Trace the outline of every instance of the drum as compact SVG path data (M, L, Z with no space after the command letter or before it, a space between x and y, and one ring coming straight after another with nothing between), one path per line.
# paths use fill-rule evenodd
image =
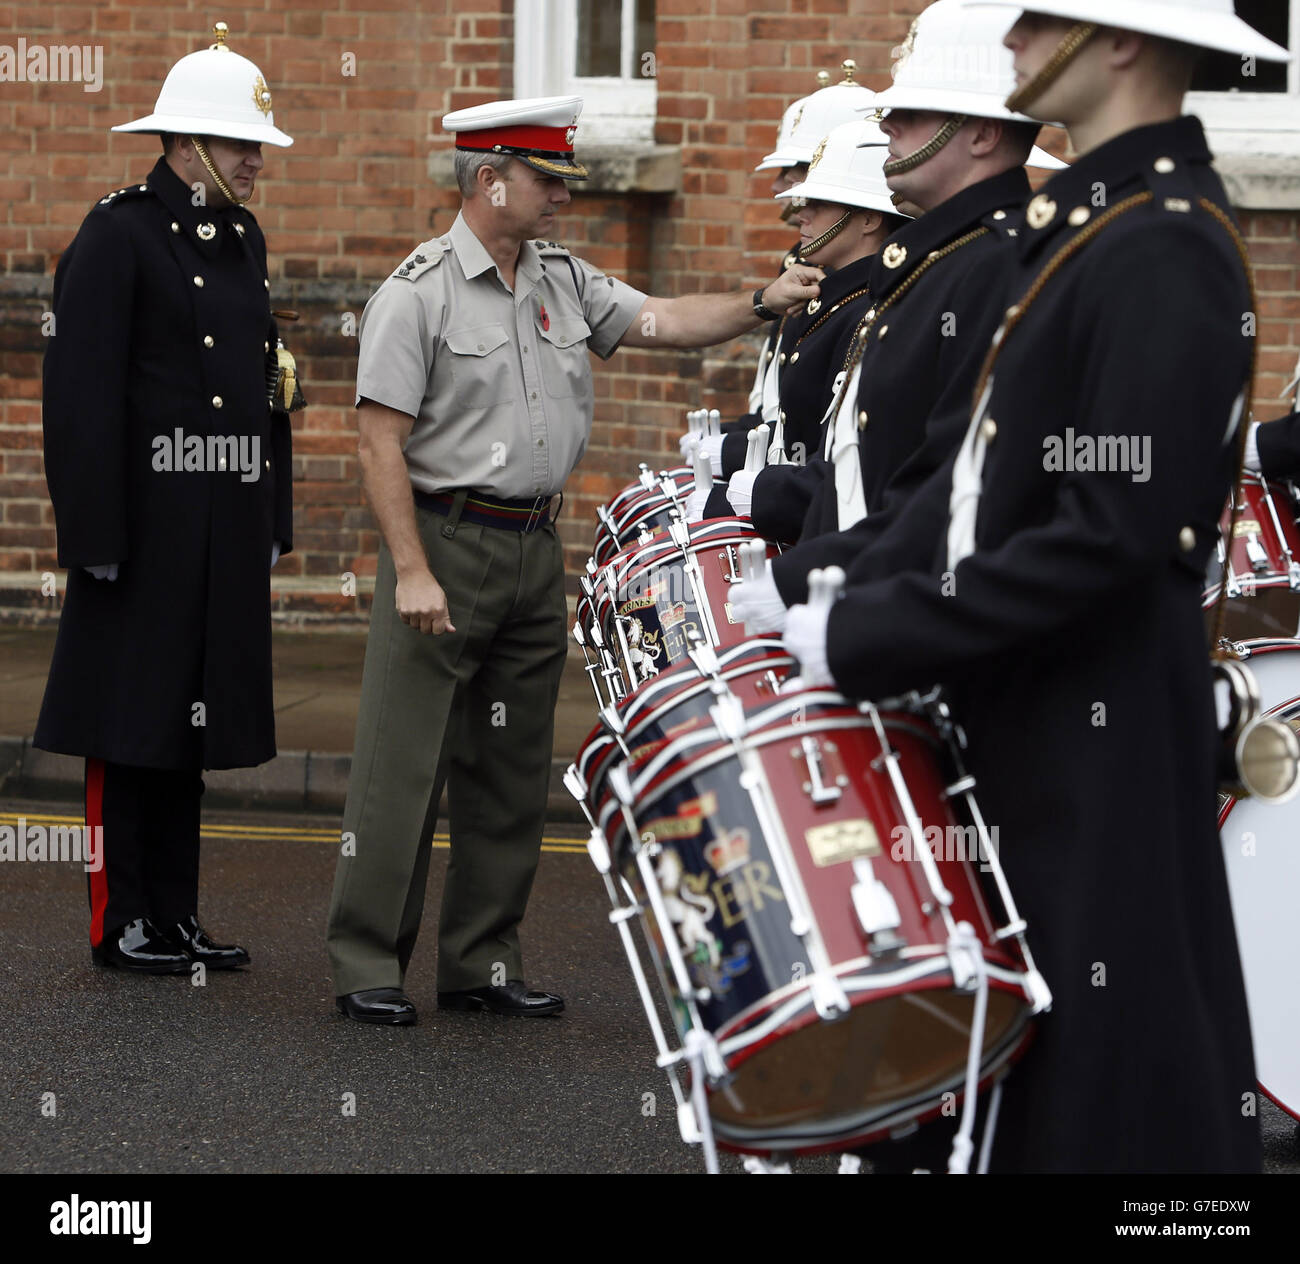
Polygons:
M739 545L762 538L746 519L720 518L689 525L682 523L648 542L631 546L586 577L584 610L595 625L582 627L588 641L603 641L621 674L623 693L630 693L675 663L687 662L695 637L717 649L737 644L746 638L744 621L733 619L727 598L731 584L740 580ZM779 548L769 543L767 555L774 556Z
M1238 518L1229 540L1232 504L1226 505L1222 518L1219 545L1208 570L1203 602L1212 636L1215 625L1223 565L1228 567L1222 635L1234 640L1295 637L1300 623L1300 529L1297 525L1297 506L1293 488L1286 483L1268 481L1246 470L1237 491Z
M586 789L583 798L593 815L599 815L609 794L606 782L609 767L627 757L638 763L655 753L667 742L712 724L709 711L714 701L710 677L703 675L691 660L668 667L619 704L605 710L600 724L588 735L574 763ZM782 683L798 666L777 638L756 638L718 653L717 676L746 704L770 703L777 697Z
M1290 936L1300 891L1300 799L1274 805L1249 798L1222 802L1219 825L1247 994L1258 1079L1261 1089L1280 1107L1300 1120L1300 992L1294 974L1295 945ZM1234 647L1255 676L1260 690L1263 715L1279 718L1300 732L1300 639L1251 640Z
M677 467L654 475L643 463L638 479L621 490L606 507L599 510L592 556L598 565L605 565L621 550L637 542L642 532L654 532L665 528L678 517L684 517L685 506L694 486L694 472L688 467Z
M1031 1015L1051 1001L1032 964L995 855L978 846L982 835L967 776L947 764L952 748L922 710L858 708L831 691L794 688L748 710L724 691L712 713L714 722L642 751L612 773L593 837L608 844L596 863L612 866L629 903L612 921L638 911L654 966L685 1049L704 1043L709 1120L719 1144L740 1152L806 1154L857 1146L936 1115L964 1095L971 1047L977 1048L980 1085L999 1075L1031 1039ZM1007 918L995 920L981 883L979 857L995 870ZM654 1008L647 998L647 1013L667 1066Z

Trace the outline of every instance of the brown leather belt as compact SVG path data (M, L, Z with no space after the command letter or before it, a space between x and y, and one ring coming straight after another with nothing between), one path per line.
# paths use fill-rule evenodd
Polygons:
M547 525L551 520L549 508L552 497L548 495L531 499L515 500L498 499L474 491L465 494L459 516L461 521L522 532L531 532ZM413 488L413 494L416 505L444 515L451 515L456 501L461 498L458 493L448 492L432 493Z

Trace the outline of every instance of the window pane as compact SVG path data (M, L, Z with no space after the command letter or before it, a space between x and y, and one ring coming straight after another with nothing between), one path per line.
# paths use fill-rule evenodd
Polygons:
M1215 52L1204 55L1193 78L1192 89L1198 91L1285 92L1287 85L1287 64L1258 61L1251 66L1239 55ZM1290 4L1300 0L1236 0L1236 14L1263 35L1284 47L1289 46Z
M577 37L576 74L580 77L608 76L617 78L621 76L621 28L623 0L577 0Z
M655 53L655 0L636 0L635 25L635 44L633 60L633 75L641 73L642 59L646 53Z

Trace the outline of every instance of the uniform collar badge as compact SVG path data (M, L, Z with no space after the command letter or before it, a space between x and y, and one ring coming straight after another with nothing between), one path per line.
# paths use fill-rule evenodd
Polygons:
M216 235L216 226L208 221L199 225L196 230L198 237L205 242L211 241Z
M907 255L906 247L898 243L890 242L884 249L881 256L883 265L890 269L895 269L901 266L906 261Z

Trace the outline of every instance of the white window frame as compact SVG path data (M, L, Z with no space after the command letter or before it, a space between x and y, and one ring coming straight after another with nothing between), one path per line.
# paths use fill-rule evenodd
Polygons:
M584 135L589 144L604 145L634 142L652 143L657 104L657 84L654 76L643 76L635 47L635 4L623 0L622 76L581 77L576 74L577 34L577 0L516 0L514 65L516 98L556 95L580 95L585 100L576 144L580 155Z
M1300 0L1290 0L1290 25L1288 46L1293 52L1287 67L1287 91L1274 93L1221 91L1189 93L1185 99L1184 112L1199 116L1204 124L1215 152L1245 155L1256 153L1300 153Z

